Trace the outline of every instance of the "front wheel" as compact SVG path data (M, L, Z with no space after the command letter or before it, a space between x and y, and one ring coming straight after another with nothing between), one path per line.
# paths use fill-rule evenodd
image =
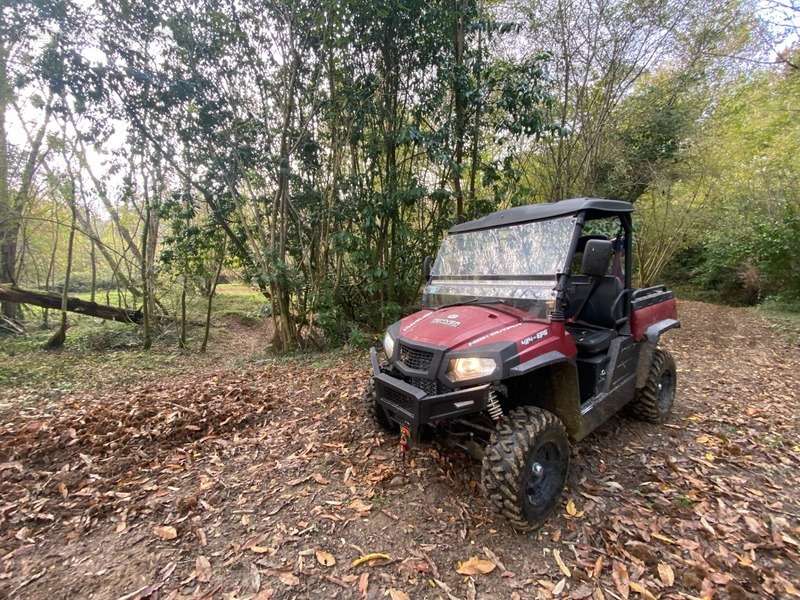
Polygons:
M671 413L676 394L677 378L675 362L673 356L667 351L658 348L654 350L645 386L636 391L636 395L630 406L631 413L638 419L653 423L664 423Z
M482 466L482 485L492 508L508 519L517 531L531 531L541 526L557 504L566 482L569 465L569 445L565 429L561 421L553 414L540 408L527 406L514 409L500 421L487 447Z

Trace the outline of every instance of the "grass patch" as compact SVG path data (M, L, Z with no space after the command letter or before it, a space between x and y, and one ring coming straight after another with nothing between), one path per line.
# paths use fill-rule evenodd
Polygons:
M695 301L732 306L742 306L742 303L731 302L730 299L725 297L717 290L708 289L678 281L671 281L665 284L675 295L680 300L686 300Z
M780 299L767 299L760 305L751 309L756 311L761 316L767 320L772 328L780 335L788 339L790 343L796 344L800 344L800 301L787 302Z
M217 287L217 294L214 300L213 313L218 317L225 318L238 317L245 323L254 321L258 321L270 314L270 305L262 293L248 286L240 284L224 284Z
M202 335L202 323L205 318L205 298L194 298L187 306L189 320L196 324L189 327L189 351L179 350L177 326L170 324L157 334L150 351L142 351L141 329L134 325L101 320L72 313L68 317L70 325L63 348L54 351L42 349L60 321L59 311L49 311L49 328L42 328L43 308L25 306L24 313L27 335L0 337L0 402L7 406L16 399L39 396L56 397L62 393L111 385L134 383L153 376L167 376L189 371L205 366L234 363L244 364L255 357L227 351L228 346L237 344L223 322L233 317L243 324L255 325L263 321L261 314L266 303L263 295L246 285L224 284L218 287L212 310L212 337L207 355L195 353ZM119 297L116 291L109 291L108 298L110 305L130 305L131 297ZM96 294L96 302L106 304L105 290ZM79 293L78 297L89 301L90 293ZM221 343L218 355L214 354L214 343Z

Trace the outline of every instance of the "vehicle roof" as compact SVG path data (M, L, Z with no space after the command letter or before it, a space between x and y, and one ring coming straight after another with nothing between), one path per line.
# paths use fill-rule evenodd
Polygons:
M554 202L520 206L495 212L475 220L455 225L449 229L449 233L460 233L513 225L575 214L586 211L588 218L599 218L633 212L633 205L629 202L607 199L581 197Z

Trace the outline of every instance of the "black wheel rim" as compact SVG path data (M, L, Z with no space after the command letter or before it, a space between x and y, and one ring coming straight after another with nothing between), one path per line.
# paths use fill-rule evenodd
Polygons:
M562 450L556 443L549 441L542 444L532 452L526 466L526 476L523 483L525 502L530 513L536 514L548 509L560 492L564 484L566 463Z
M665 413L669 411L673 402L675 390L675 377L673 371L664 371L661 376L658 383L658 393L657 400L659 409L661 413Z

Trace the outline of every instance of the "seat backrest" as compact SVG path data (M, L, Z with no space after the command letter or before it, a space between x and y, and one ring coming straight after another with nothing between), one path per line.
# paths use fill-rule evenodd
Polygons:
M582 310L578 318L583 322L601 327L612 328L616 327L616 321L621 315L611 313L612 305L619 294L623 289L623 284L617 277L608 275L601 278ZM621 302L615 312L620 313Z

